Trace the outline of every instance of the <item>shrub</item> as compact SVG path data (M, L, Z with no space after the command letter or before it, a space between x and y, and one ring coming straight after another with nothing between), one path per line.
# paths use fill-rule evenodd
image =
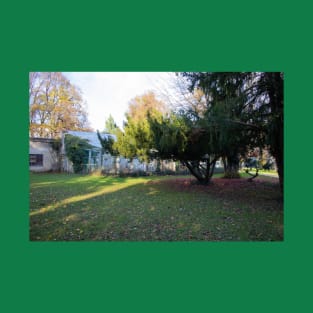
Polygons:
M65 146L66 154L69 159L73 164L73 168L75 173L81 173L83 170L84 166L88 161L88 149L91 149L92 147L88 142L86 139L81 139L80 137L74 136L67 134L65 137Z

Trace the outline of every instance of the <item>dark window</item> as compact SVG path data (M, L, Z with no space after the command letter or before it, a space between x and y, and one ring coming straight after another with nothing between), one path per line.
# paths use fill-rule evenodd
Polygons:
M29 157L29 165L32 166L43 166L43 155L41 154L30 154Z

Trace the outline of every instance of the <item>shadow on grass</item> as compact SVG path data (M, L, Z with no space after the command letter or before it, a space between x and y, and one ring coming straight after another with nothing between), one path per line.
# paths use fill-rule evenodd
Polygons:
M246 241L250 240L261 241L283 240L283 214L282 207L275 198L271 198L279 187L274 185L267 186L268 190L264 194L264 185L258 194L258 185L254 186L245 198L235 199L227 187L223 195L214 192L219 189L217 185L207 186L204 190L199 186L186 184L183 179L143 180L132 181L134 185L127 185L125 179L120 184L120 179L101 185L101 178L99 184L88 182L82 186L86 193L73 195L70 193L71 183L68 183L64 191L64 198L49 209L40 208L31 212L30 221L30 240L54 240L61 241L94 240L119 241L185 241L190 240L205 241ZM273 192L272 196L267 195L270 188ZM255 191L259 201L255 201ZM52 190L56 187L50 186Z

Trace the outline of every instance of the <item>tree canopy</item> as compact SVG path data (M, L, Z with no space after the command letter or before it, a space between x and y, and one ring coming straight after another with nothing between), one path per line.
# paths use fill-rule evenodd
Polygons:
M85 107L85 103L82 97L82 94L78 87L72 85L68 79L60 72L31 72L29 76L29 103L30 133L30 137L37 137L58 138L63 130L90 130L88 122L87 113Z
M228 159L229 163L236 166L239 154L250 148L268 146L276 161L280 180L281 187L283 187L283 73L279 72L212 72L196 73L186 72L181 74L189 81L189 85L190 91L199 88L206 94L207 106L207 112L213 112L213 116L219 119L219 127L221 131L221 135L220 139L223 144L225 150L223 156Z
M132 158L136 157L142 160L148 161L151 158L153 145L151 128L148 119L148 115L152 116L157 119L165 112L165 106L163 102L157 99L153 92L149 92L136 97L129 102L129 109L126 115L126 120L123 131L118 132L117 137L117 142L114 147L119 151L120 154L127 158Z

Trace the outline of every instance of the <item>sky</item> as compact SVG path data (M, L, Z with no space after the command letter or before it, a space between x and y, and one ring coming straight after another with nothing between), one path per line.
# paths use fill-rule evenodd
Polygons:
M174 74L165 72L65 72L63 73L71 82L82 90L84 100L87 102L87 108L90 125L93 129L103 131L106 119L111 114L118 126L122 128L129 101L138 95L142 95L146 92L151 90L157 93L166 88L167 83Z

